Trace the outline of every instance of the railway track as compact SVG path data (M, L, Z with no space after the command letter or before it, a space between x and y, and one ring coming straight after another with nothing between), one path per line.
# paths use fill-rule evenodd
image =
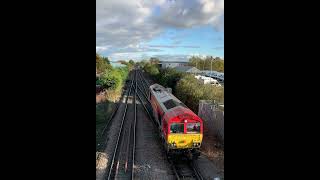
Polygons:
M137 78L137 82L139 82L137 88L137 95L140 101L143 106L143 107L149 118L154 124L157 128L156 121L155 123L152 113L153 115L153 112L150 100L149 99L149 84L145 79L141 73L139 69L137 72L139 79L139 81ZM145 100L142 100L143 99Z
M135 86L137 86L136 79L136 72L134 69L133 74L133 78L131 79L131 83L125 101L125 108L122 116L121 123L115 146L114 147L113 153L111 157L111 162L108 170L106 174L105 179L134 179L135 144L136 120L137 115L136 108L136 90Z
M184 179L193 179L202 180L204 179L198 169L198 167L194 161L186 159L179 159L181 158L173 160L172 159L168 159L169 162L171 166L177 180Z
M121 100L122 100L125 93L125 91L122 91L121 96L121 97L117 103L116 101L115 107L114 107L112 112L110 116L108 117L109 118L105 117L106 123L100 135L100 137L102 137L106 135L106 133L109 129L112 123L114 118L117 113L119 108L120 108L120 104L122 103ZM100 149L104 150L106 147L106 141L103 142L105 143L103 143L101 148ZM126 83L124 87L124 89L127 89L128 83Z

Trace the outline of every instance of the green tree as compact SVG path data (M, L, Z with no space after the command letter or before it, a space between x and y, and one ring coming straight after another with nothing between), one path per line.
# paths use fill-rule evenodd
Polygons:
M158 83L165 87L169 87L172 88L173 92L175 92L175 88L176 84L184 74L184 73L177 72L176 70L171 68L166 68L168 69L160 70L160 72L157 76Z
M128 61L130 62L128 62L124 60L119 60L118 62L122 64L127 66L129 71L131 71L133 69L134 65L134 61L132 60ZM131 62L129 61L133 61ZM131 63L133 62L133 64Z
M102 61L103 60L108 64L110 64L110 59L109 61L108 57L102 57Z
M101 77L100 80L100 84L102 84L103 88L108 89L115 90L120 88L122 83L123 83L123 77L121 71L121 69L117 68L110 70L104 72Z
M155 65L159 64L160 60L158 58L152 57L151 56L150 60L149 60L151 64L155 64Z
M135 62L133 60L129 60L129 64L134 65L135 65Z
M224 60L223 60L219 57L217 57L213 58L212 56L208 56L204 59L203 59L199 57L192 56L189 60L189 65L192 66L193 66L201 70L210 70L212 69L213 71L224 72Z
M155 64L152 64L149 62L145 64L144 69L144 70L150 74L151 76L155 77L159 74L159 70Z
M197 112L198 105L199 101L203 95L204 92L203 91L200 84L197 79L196 79L191 75L185 75L182 79L178 81L176 88L176 94L177 98L181 100L183 102L191 109L195 112Z
M97 73L103 73L107 70L112 68L108 59L109 58L103 57L102 57L98 54L96 52L96 65Z

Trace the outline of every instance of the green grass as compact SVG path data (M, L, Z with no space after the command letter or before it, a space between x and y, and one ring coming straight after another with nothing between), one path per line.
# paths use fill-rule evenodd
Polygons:
M102 148L103 144L105 138L101 137L101 134L112 112L115 105L115 103L108 101L104 102L103 102L96 104L96 151L100 150Z

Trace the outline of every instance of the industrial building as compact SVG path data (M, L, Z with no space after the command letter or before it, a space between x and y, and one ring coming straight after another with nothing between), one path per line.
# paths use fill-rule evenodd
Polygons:
M160 61L159 63L159 67L164 69L167 68L173 68L181 66L185 66L188 65L188 62L178 61Z

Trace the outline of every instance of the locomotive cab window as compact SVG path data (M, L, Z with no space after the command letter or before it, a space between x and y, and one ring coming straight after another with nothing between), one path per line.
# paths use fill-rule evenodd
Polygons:
M184 133L184 124L182 123L172 123L170 127L170 133Z
M200 123L187 123L187 133L191 133L189 134L196 133L200 133Z

